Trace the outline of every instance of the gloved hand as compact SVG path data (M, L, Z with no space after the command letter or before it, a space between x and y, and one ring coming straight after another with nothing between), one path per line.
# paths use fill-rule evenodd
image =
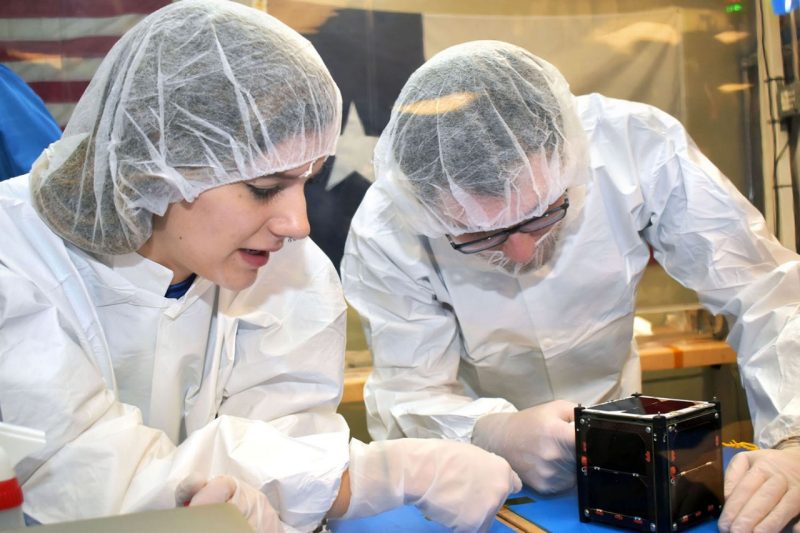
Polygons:
M521 481L504 459L468 444L438 439L406 439L373 442L367 445L355 439L351 440L349 474L351 495L348 510L342 518L356 518L376 514L406 504L413 504L427 517L451 528L456 532L483 532L489 529L499 508L503 505L508 494L522 489Z
M256 533L282 533L284 530L277 513L271 506L265 495L255 488L231 476L218 476L208 481L198 474L192 474L182 481L175 490L176 503L180 506L185 505L193 506L220 503L231 503L236 506Z
M524 483L540 493L553 493L567 489L574 485L576 481L574 417L574 403L562 400L556 400L514 413L496 413L483 416L477 422L473 430L472 443L505 458L519 475Z
M779 532L793 519L800 515L800 447L796 446L780 450L770 449L741 452L735 455L726 470L724 485L725 503L717 525L721 533L736 532ZM800 533L800 524L796 523L790 530L794 533Z

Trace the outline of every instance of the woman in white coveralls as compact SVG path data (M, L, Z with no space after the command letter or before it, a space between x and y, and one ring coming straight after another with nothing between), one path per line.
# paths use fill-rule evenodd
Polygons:
M235 503L258 531L311 531L327 516L359 517L411 502L429 517L461 531L485 530L508 493L519 489L520 482L505 460L470 445L406 439L395 444L350 442L347 424L335 411L342 392L345 308L335 269L308 236L303 186L333 153L341 121L339 91L316 52L303 37L266 14L231 2L190 0L174 3L145 18L119 41L103 61L60 139L40 156L30 174L6 181L0 190L0 400L3 421L46 431L47 447L18 466L28 517L46 523L168 507L223 501Z
M376 180L353 218L341 270L346 296L362 316L375 363L364 393L372 438L441 437L474 443L507 459L526 483L543 492L559 491L575 484L573 401L589 405L641 391L640 363L633 338L635 295L652 250L669 275L695 291L706 308L731 320L730 344L736 349L758 444L765 449L736 455L727 473L727 499L719 524L724 531L779 531L800 509L800 256L777 243L761 216L693 143L679 121L648 105L608 98L598 94L574 97L562 75L551 65L519 47L491 40L460 44L437 54L408 79L375 150Z

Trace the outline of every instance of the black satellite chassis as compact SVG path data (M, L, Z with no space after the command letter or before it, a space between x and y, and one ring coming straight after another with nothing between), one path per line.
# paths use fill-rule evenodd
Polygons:
M575 407L575 420L578 500L581 522L593 521L646 532L671 532L683 530L709 518L719 516L723 500L723 483L720 406L718 401L704 402L652 397L636 394L630 397L589 407Z

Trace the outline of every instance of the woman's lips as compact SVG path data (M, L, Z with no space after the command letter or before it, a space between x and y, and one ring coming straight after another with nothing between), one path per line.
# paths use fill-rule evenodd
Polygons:
M240 249L240 255L246 263L254 267L259 268L267 264L269 257L269 252L262 250Z

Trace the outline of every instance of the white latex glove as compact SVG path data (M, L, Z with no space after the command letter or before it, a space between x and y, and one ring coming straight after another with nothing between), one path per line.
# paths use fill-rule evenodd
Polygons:
M483 416L477 422L473 430L472 443L505 458L519 475L524 483L540 493L554 493L572 487L576 481L574 418L575 403L562 400L556 400L514 413L497 413Z
M427 517L453 529L454 532L484 532L489 529L499 508L503 505L508 494L522 489L521 481L505 460L469 444L437 439L405 439L373 442L367 445L355 439L351 440L349 474L351 494L349 507L343 518L355 518L373 515L407 504L413 504Z
M218 476L208 481L198 474L193 474L182 481L175 490L176 503L180 506L185 505L193 506L220 503L231 503L236 506L256 533L284 533L283 528L277 513L271 506L265 495L255 488L231 476Z
M724 485L725 503L717 525L722 533L738 533L751 532L762 533L779 532L791 521L800 514L800 447L792 447L780 450L770 449L741 452L735 455L726 470ZM800 533L800 523L785 529L794 533Z

